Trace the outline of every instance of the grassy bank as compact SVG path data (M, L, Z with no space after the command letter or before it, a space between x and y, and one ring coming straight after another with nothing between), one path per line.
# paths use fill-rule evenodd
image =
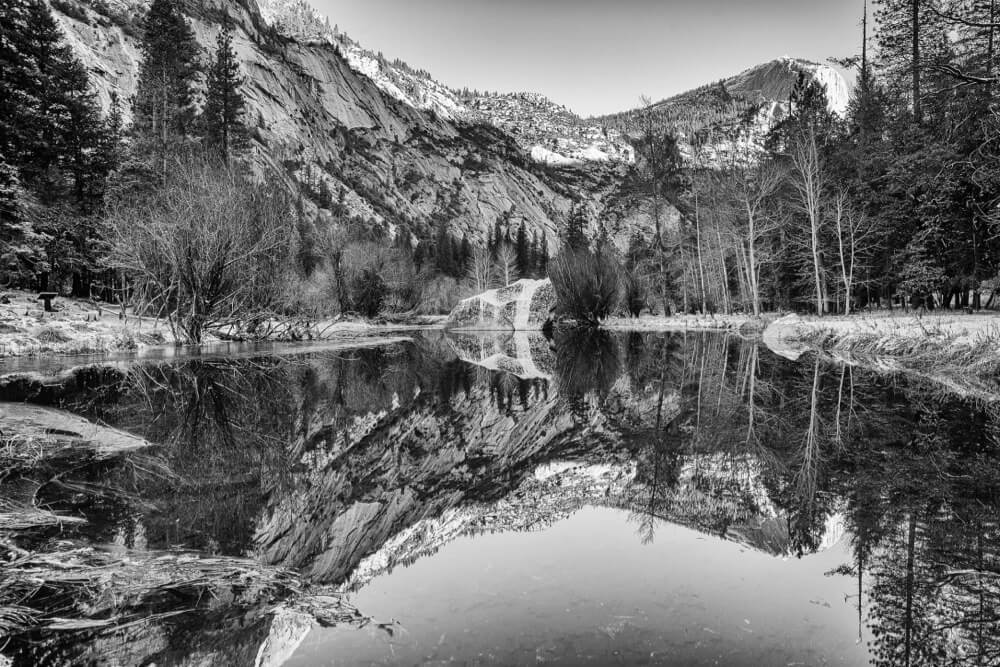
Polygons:
M978 394L997 392L1000 375L1000 316L992 313L971 314L916 315L884 312L846 317L808 318L789 316L774 321L765 333L765 339L803 351L810 350L822 352L884 370L908 372L946 384L952 388L965 388Z

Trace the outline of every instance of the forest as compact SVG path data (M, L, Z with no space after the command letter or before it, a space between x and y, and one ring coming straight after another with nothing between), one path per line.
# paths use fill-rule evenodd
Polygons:
M636 115L632 124L641 127L642 180L654 200L671 202L684 214L677 230L658 229L652 243L636 237L624 265L664 309L762 312L778 310L849 313L863 308L987 308L993 306L998 266L998 123L996 104L995 32L999 26L995 2L891 0L880 3L871 20L864 8L860 54L839 63L858 71L849 111L843 119L828 110L823 87L803 76L793 90L787 112L770 130L761 148L741 139L740 130L719 136L712 115L721 102L706 106L708 118L670 108ZM682 160L676 137L663 129L676 128L689 133L693 159ZM726 91L707 89L699 95L717 98Z
M995 32L1000 25L994 0L887 0L861 22L861 53L839 63L858 72L850 108L844 118L829 110L823 86L803 75L779 117L761 141L750 126L759 108L715 85L704 88L700 122L675 108L657 111L650 103L633 115L632 137L639 157L623 185L652 206L653 230L634 229L627 248L615 247L581 197L560 225L558 242L515 224L513 208L497 220L487 241L454 236L448 226L455 202L441 201L425 239L375 228L347 213L344 193L283 170L269 172L255 158L255 127L241 89L244 80L228 21L210 54L203 54L176 3L155 0L138 27L142 62L135 96L102 111L84 68L63 37L47 5L39 0L14 0L4 4L0 41L0 276L3 285L125 304L168 320L182 338L197 342L207 328L275 316L382 315L448 312L459 299L523 277L552 277L564 316L594 324L613 314L802 311L824 314L875 308L990 308L995 302L1000 191L995 93ZM319 227L307 209L316 204L330 211L336 224ZM668 207L681 211L680 223L668 223ZM719 120L738 111L739 126ZM561 248L550 261L548 247Z

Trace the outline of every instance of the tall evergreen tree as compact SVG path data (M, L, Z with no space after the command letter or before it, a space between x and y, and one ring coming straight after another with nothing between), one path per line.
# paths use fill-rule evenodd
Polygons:
M540 271L540 249L541 245L539 239L539 235L537 229L533 233L529 251L529 257L531 276L536 277L542 275Z
M240 89L244 82L233 45L233 35L231 23L227 21L217 37L216 50L208 72L206 98L204 112L206 132L206 138L210 147L217 152L223 161L228 162L232 153L245 147L247 134L244 122L245 101Z
M11 165L17 166L26 187L37 185L52 167L80 166L85 152L97 144L101 124L99 112L85 69L72 53L46 4L40 0L9 0L0 11L0 150ZM45 188L45 195L52 195L51 188Z
M472 256L472 247L467 235L463 233L463 235L460 247L460 259L457 267L459 275L464 275L467 271L469 262Z
M442 222L438 226L438 230L435 245L435 250L436 264L439 271L446 275L455 275L454 259L455 255L451 235L448 233L447 224Z
M35 232L27 214L26 205L26 194L22 188L15 168L6 162L0 153L0 281L5 284L24 283L30 280L36 271L40 270L44 260L43 241Z
M95 265L97 238L95 221L90 217L100 209L109 166L102 149L109 138L86 69L69 48L47 5L39 0L12 0L0 9L0 124L0 150L5 156L5 226L16 225L19 231L13 231L5 256L12 256L11 248L17 248L19 278L23 283L26 267L31 261L44 281L50 269L61 271L61 277L72 274L76 282ZM30 226L24 213L25 205L12 203L11 196L29 197L33 203ZM6 260L4 270L12 271L12 263Z
M175 0L153 0L145 18L141 48L142 52L138 84L133 104L134 123L133 128L139 148L155 160L162 176L166 174L168 156L182 144L191 129L194 118L194 98L199 71L197 58L199 49L193 33Z
M52 85L56 92L52 96L49 112L58 134L58 157L59 165L67 176L65 185L66 193L82 214L91 214L97 211L103 196L104 183L111 165L106 162L107 156L102 150L111 139L107 135L109 128L103 119L95 94L91 88L85 66L71 55L67 49L55 64Z
M586 234L587 218L585 208L580 204L576 204L571 210L564 230L562 239L564 246L573 249L585 249L589 247L589 243Z
M522 222L517 231L515 245L515 249L518 272L522 277L527 277L531 274L533 267L531 266L529 246L528 247L527 234L523 222Z

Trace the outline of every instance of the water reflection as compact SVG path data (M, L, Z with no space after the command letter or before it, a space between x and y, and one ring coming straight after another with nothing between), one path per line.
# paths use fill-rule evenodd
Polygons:
M297 572L306 584L356 591L467 536L544 530L587 506L625 513L636 545L669 542L679 526L770 556L800 559L846 543L848 556L812 576L854 577L857 589L848 602L874 664L1000 664L999 408L947 394L925 383L889 377L808 357L794 364L734 335L561 332L552 340L522 334L501 339L433 334L379 348L317 352L292 356L220 357L128 366L116 373L88 371L67 384L58 399L63 407L147 437L157 450L47 473L33 493L37 504L87 518L86 524L14 535L23 547L43 549L57 539L116 545L140 551L177 549L251 559ZM235 603L202 610L197 624L162 621L142 658L169 665L211 655L217 661L255 653L288 656L310 627L301 617L271 616L268 604L239 611ZM128 636L95 633L47 637L65 656L98 655ZM22 660L38 659L37 648L14 642ZM253 632L221 633L236 618Z

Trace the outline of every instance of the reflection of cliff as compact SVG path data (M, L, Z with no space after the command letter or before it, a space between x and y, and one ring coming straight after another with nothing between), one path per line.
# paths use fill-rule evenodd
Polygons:
M695 438L683 424L692 416L679 389L679 378L650 362L648 376L640 365L624 363L616 342L594 353L585 342L551 346L538 335L495 339L452 337L447 342L470 364L438 370L437 377L421 373L414 389L378 410L324 427L305 413L299 421L314 425L293 448L300 464L290 478L274 486L268 508L257 525L255 552L266 562L302 569L315 582L358 585L375 574L431 552L458 536L482 530L522 530L551 522L589 503L624 508L655 520L672 521L774 554L790 553L788 519L770 500L763 463L742 445ZM510 359L509 368L554 368L556 380L526 379L495 370L498 354ZM597 487L581 486L580 470L607 470L611 478ZM542 483L538 471L550 469L555 461L569 466ZM675 460L661 467L656 452L663 451ZM698 417L710 429L708 410ZM585 354L567 359L561 350Z
M375 553L363 560L353 572L345 587L351 589L358 589L375 577L390 571L395 567L408 565L423 556L430 555L452 540L465 535L507 531L529 531L542 529L566 517L588 504L602 504L610 497L620 497L635 477L634 465L628 464L587 465L566 461L559 461L540 466L526 478L516 492L491 503L476 503L448 509L439 516L423 520L405 529L385 542Z
M272 503L258 527L256 541L262 559L304 569L314 581L337 582L345 578L362 559L375 552L387 540L420 521L441 516L447 509L469 503L488 502L503 498L542 463L557 457L623 458L605 446L618 440L607 423L587 424L588 438L582 438L583 425L563 409L544 381L522 382L509 386L480 381L445 400L425 390L408 404L374 416L365 430L322 429L300 444L311 465L274 491Z

